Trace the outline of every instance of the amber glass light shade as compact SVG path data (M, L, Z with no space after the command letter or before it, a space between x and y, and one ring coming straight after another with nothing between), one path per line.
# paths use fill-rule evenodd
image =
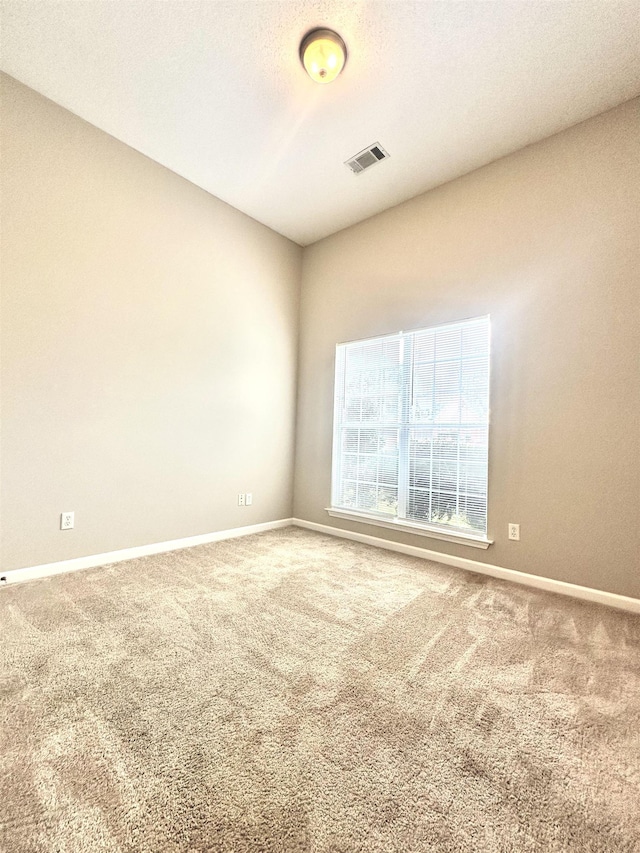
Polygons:
M332 81L339 75L343 68L346 60L346 47L344 42L338 34L328 29L315 29L308 33L304 38L300 46L300 58L309 76L316 82L325 84Z

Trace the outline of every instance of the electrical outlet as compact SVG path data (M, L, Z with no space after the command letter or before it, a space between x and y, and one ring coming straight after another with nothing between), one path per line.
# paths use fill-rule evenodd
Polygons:
M74 512L62 512L60 519L60 530L66 530L74 528Z
M252 504L252 493L246 493L245 498L245 505L247 506L251 506Z
M508 525L508 537L510 540L519 541L520 539L520 524L510 523Z
M238 496L238 506L245 506L245 494L243 493L239 493Z

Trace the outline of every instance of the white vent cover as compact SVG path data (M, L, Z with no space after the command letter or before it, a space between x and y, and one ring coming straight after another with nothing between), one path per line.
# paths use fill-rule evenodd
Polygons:
M388 153L385 151L379 143L374 143L345 162L345 164L356 174L360 173L374 165L380 161L389 157Z

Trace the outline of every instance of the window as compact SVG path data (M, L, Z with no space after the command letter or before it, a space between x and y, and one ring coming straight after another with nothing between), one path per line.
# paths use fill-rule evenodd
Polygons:
M413 529L462 541L477 540L486 544L489 390L489 316L441 326L337 345L336 358L332 500L331 514Z

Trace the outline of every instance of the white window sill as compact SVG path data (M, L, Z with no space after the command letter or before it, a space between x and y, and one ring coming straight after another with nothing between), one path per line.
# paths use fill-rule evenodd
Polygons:
M486 549L494 542L485 537L458 532L449 532L440 528L430 527L398 519L386 519L380 516L351 510L330 507L325 509L329 515L333 517L349 520L428 537L477 548Z

